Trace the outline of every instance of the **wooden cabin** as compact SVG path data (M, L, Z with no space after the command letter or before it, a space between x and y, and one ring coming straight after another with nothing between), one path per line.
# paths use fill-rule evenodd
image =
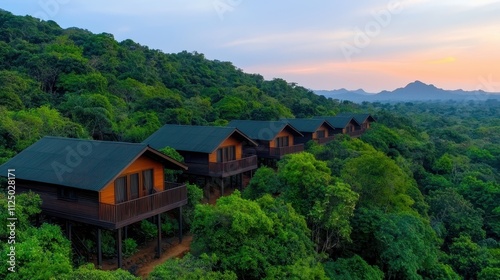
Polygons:
M319 119L286 119L286 121L299 131L303 136L295 136L294 141L297 144L302 143L304 144L311 140L316 142L319 144L324 144L329 142L334 139L334 135L332 133L330 136L329 132L335 129L328 121Z
M155 216L160 227L160 213L179 208L179 214L182 206L187 204L187 191L184 185L164 181L164 168L178 170L187 170L186 166L168 157L145 144L86 140L55 137L44 137L20 153L0 167L0 174L7 174L7 169L15 169L16 185L16 192L32 191L39 194L42 200L42 212L47 215L64 219L67 223L73 221L97 227L98 245L98 265L102 263L100 238L102 229L117 230L118 258L118 266L121 267L121 228L131 224ZM161 240L161 231L158 231L158 246ZM71 241L71 231L69 231L69 237Z
M365 131L365 130L370 128L371 124L372 123L376 121L370 114L366 113L356 113L358 114L352 113L340 113L335 116L342 117L351 117L355 119L360 125L359 130Z
M295 143L295 137L303 137L303 135L295 128L286 121L263 121L241 120L233 120L228 125L228 127L235 127L247 135L259 145L254 147L247 145L243 148L246 153L256 154L259 158L268 159L279 159L288 154L300 152L304 150L304 143Z
M241 187L243 173L252 171L258 168L257 156L247 154L243 151L243 147L255 147L258 145L253 140L236 128L230 127L173 125L167 124L143 141L155 148L161 149L167 147L175 148L183 157L188 169L185 174L196 176L195 179L204 178L203 184L218 184L221 188L221 193L224 194L224 182L226 177L230 182L238 180ZM210 180L215 178L219 180Z
M363 133L359 129L360 125L353 117L335 116L317 116L312 119L320 119L325 120L335 128L329 132L332 134L346 134L352 137L358 137Z

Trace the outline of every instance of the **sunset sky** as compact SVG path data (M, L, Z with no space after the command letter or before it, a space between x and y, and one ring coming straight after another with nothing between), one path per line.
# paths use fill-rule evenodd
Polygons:
M500 1L482 0L464 0L338 1L314 0L310 1L202 0L99 1L93 0L2 0L0 7L17 15L30 15L47 20L54 20L63 28L76 26L97 33L112 33L118 41L131 39L143 45L169 53L176 53L184 50L201 52L209 59L229 61L246 72L262 74L266 79L282 78L311 89L362 88L369 92L377 92L384 89L392 90L417 80L447 89L482 90L500 92Z

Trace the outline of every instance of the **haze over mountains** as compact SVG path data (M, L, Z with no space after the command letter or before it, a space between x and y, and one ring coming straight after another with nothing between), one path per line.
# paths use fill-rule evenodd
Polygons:
M492 93L481 90L474 91L454 90L447 90L439 88L431 84L426 84L420 81L415 81L402 88L395 89L394 91L387 91L385 90L378 93L368 93L361 89L355 90L340 89L334 90L314 90L315 93L330 98L342 100L347 100L355 102L361 102L366 101L370 102L377 101L418 101L441 100L477 100L500 99L500 93Z

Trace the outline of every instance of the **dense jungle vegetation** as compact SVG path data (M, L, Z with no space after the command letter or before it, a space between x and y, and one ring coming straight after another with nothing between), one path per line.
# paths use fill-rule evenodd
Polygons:
M215 205L200 204L201 190L191 186L186 224L193 236L191 253L181 259L170 260L156 267L148 279L500 279L500 101L489 101L414 103L365 103L358 105L318 96L303 87L281 79L265 80L259 74L246 74L228 62L207 60L202 54L186 51L176 54L168 54L142 46L130 40L117 42L111 34L94 34L78 28L61 29L55 22L16 16L0 10L0 164L46 135L136 142L144 139L165 123L212 125L224 125L231 119L267 120L318 115L334 115L339 112L370 112L378 121L359 140L343 136L324 146L308 143L306 152L289 156L280 161L277 168L260 167L245 190L219 199ZM72 260L71 245L57 225L44 224L35 228L34 216L40 212L41 199L30 193L16 196L19 224L16 244L18 272L9 274L5 260L0 263L0 279L136 279L130 272L119 270L112 272L96 270L92 265L75 265ZM0 234L2 256L7 256L7 228L1 227ZM6 207L6 198L3 192L0 196L2 207ZM0 218L5 221L8 213L1 211Z

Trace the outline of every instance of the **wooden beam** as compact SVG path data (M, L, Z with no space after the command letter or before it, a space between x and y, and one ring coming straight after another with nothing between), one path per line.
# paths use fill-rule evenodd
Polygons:
M221 178L221 193L220 197L222 197L224 194L224 178Z
M178 219L179 225L178 224L179 232L179 243L182 243L183 235L183 227L182 210L182 206L180 206L179 209L179 215Z
M101 232L101 228L98 227L97 230L97 260L98 268L101 269L102 267L102 245Z
M68 240L72 243L72 225L70 221L66 220L66 226L67 236Z
M117 240L116 238L117 246L117 263L118 268L121 268L122 266L122 228L118 228L117 231Z
M156 257L159 258L161 257L161 217L159 213L157 216L157 246Z

